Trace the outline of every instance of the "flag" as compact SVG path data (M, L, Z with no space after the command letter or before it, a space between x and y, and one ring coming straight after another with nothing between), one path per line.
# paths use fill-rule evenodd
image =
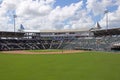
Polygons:
M17 16L18 15L13 15L13 18L16 18Z
M20 28L20 30L24 30L25 29L23 25L21 23Z
M108 13L108 10L106 10L105 9L104 14Z
M101 27L99 23L97 21L97 28L100 29L101 29Z
M31 0L34 1L40 2L40 0Z

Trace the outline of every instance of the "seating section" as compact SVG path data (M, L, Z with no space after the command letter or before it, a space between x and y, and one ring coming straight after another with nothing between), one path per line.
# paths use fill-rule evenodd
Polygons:
M120 43L120 36L109 36L105 37L89 37L79 38L75 40L74 40L66 45L66 46L63 47L66 49L73 49L88 50L98 50L102 51L100 50L105 51L111 51L111 50L113 46L113 44L118 43Z
M100 30L88 32L89 31L83 32L51 32L0 32L0 50L26 50L49 49L72 49L87 50L91 50L110 51L114 49L118 49L120 50L120 31L119 27L118 29L110 29L106 31L107 30Z
M66 42L66 39L65 41L63 40L51 40L37 39L0 39L0 50L27 50L42 49L57 49L62 48L60 47L64 45L62 44Z

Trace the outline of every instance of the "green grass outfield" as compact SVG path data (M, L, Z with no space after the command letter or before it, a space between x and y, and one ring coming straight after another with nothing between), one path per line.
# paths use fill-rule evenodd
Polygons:
M14 54L4 54L0 53L0 80L120 80L120 54L118 53L113 53L95 52L82 52L84 53L76 54L56 54L38 55L32 55Z

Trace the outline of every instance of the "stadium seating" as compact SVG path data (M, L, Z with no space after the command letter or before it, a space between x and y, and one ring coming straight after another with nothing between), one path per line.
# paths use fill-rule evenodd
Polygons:
M67 45L63 48L70 49L74 49L89 50L95 50L106 51L110 51L112 46L112 44L118 42L116 43L120 43L120 37L116 36L118 37L107 36L105 37L92 37L88 38L90 37L86 38L78 38L77 40L73 40L70 44L69 42L68 45Z
M80 32L63 32L57 33L59 32L54 33L50 32L46 33L48 32L41 33L36 32L38 33L32 32L28 33L22 32L15 32L17 33L11 32L0 32L0 50L27 50L50 49L74 49L85 50L89 50L106 51L111 51L113 49L120 49L120 46L115 46L115 44L119 44L120 42L120 34L119 29L111 29L106 32L106 30L93 31L89 32L93 34L92 35L88 35L88 31ZM112 33L113 31L113 35Z

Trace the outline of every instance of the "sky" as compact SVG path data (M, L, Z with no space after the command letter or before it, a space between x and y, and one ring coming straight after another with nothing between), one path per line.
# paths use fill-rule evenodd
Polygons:
M120 23L119 25L120 19L120 0L0 0L0 31L14 31L14 20L13 15L14 15L18 16L15 19L16 31L19 29L21 24L23 25L25 29L30 30L87 30L91 28L95 27L96 22L100 22L99 23L104 30L106 27L106 15L108 15L108 28L120 28ZM105 10L109 11L107 12L109 13L104 14Z

